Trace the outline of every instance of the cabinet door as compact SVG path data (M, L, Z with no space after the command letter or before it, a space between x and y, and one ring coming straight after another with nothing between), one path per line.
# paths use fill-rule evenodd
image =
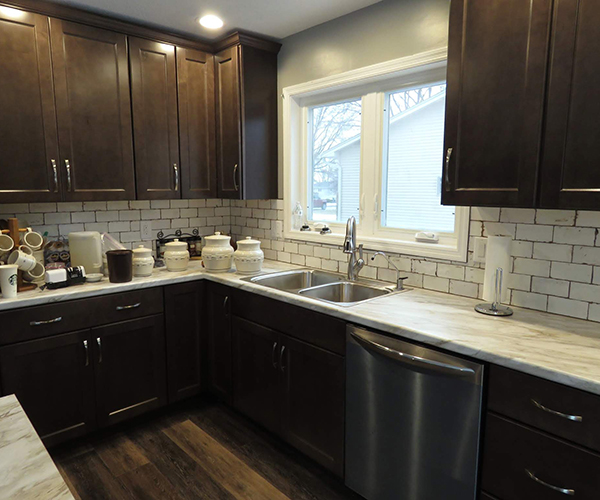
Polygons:
M339 476L343 476L345 404L345 365L343 357L288 337L284 336L283 345L284 351L280 365L284 378L284 392L282 412L282 432L288 442Z
M200 393L202 387L201 366L201 328L204 282L193 282L165 287L165 312L167 359L167 374L169 403Z
M235 46L218 53L215 57L217 96L217 127L218 161L217 165L218 179L218 197L238 199L242 197L241 181L243 177L242 172L242 151L240 91L239 46Z
M166 404L166 374L164 324L164 315L156 315L149 317L127 321L98 328L92 330L97 399L98 419L99 425L106 426L146 412Z
M11 345L0 349L0 369L3 394L16 394L27 415L46 445L52 445L87 433L96 428L96 423L93 370L91 356L91 342L89 330Z
M280 432L281 385L281 378L279 372L281 366L282 348L280 334L273 330L233 316L233 379L234 383L233 400L234 407L272 432Z
M129 50L131 73L131 87L135 151L136 185L138 199L171 199L180 197L180 176L175 51L175 46L137 38L129 37Z
M182 193L184 198L216 198L217 192L215 110L214 71L214 59L212 55L198 50L177 47L177 53L179 112L179 123L181 156Z
M48 22L47 18L39 15L5 7L0 12L0 86L0 177L0 203L60 200L60 181L58 171L58 146L51 63Z
M64 198L70 201L93 200L129 200L135 197L132 135L126 36L114 32L50 18L52 54L62 169L65 177Z
M209 382L211 391L227 402L231 402L232 392L232 347L231 324L231 290L226 286L210 283L207 288L207 313L209 321L208 340L208 360Z
M447 82L446 115L442 203L447 205L513 206L532 207L535 202L541 140L547 53L552 0L494 0L483 2L479 0L457 0L451 2Z
M600 37L598 26L600 19L600 3L588 0L555 1L555 9L551 48L548 94L540 206L548 208L567 208L600 209L600 167L597 160L599 138L598 127L598 118L600 111L600 55L598 48Z

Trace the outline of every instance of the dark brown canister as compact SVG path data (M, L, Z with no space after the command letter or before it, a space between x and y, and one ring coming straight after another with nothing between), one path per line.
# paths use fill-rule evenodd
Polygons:
M109 272L109 281L112 283L123 283L132 281L132 268L133 252L130 250L124 249L122 250L113 250L106 252Z

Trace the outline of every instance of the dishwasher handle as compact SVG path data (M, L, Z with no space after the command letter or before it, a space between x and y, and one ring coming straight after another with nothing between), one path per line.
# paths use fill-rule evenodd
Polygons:
M471 376L476 373L473 369L453 365L402 352L386 346L382 344L366 338L357 331L353 331L349 333L358 343L369 350L373 350L391 359L408 365L417 366L428 369L435 372L458 376Z

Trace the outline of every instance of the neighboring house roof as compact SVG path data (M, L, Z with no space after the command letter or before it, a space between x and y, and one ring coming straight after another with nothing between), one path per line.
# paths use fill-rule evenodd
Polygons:
M419 103L394 116L390 121L390 125L394 124L414 113L419 111L433 103L436 102L445 97L446 93L445 90L438 94ZM320 155L322 157L331 157L337 152L344 149L360 140L360 133L352 137L327 150Z

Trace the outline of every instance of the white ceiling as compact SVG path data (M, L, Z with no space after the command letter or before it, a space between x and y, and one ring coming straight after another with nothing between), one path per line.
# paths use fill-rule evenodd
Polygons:
M280 39L370 5L377 3L382 0L52 0L56 2L136 22L166 28L170 31L201 37L209 40L218 38L237 29L244 30ZM209 30L199 25L198 18L207 14L215 14L222 18L225 24L220 30Z

